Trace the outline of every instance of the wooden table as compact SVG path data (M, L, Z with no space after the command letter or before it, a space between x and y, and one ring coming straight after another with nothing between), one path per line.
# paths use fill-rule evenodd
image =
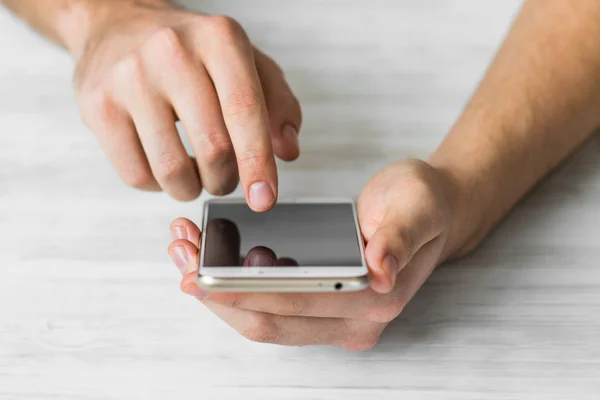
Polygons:
M201 201L179 204L162 194L138 193L122 184L79 119L70 86L72 62L63 51L47 44L2 9L0 25L0 399L515 399L600 399L600 139L595 138L519 206L472 257L438 269L401 316L393 322L374 351L358 353L323 347L287 348L248 342L178 289L178 273L167 257L168 223L176 216L200 217ZM281 195L356 196L372 173L400 157L426 157L444 136L477 83L518 8L520 1L405 1L395 0L347 1L218 0L196 3L195 7L235 16L246 26L253 40L281 63L303 105L305 121L301 139L303 154L297 163L281 165Z

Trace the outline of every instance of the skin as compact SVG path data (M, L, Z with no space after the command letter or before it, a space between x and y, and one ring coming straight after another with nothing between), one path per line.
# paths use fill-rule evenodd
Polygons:
M359 199L357 209L363 236L367 244L365 255L370 269L372 283L368 291L324 294L258 293L205 293L196 286L201 231L192 221L181 217L172 222L171 231L174 240L169 247L169 253L182 274L181 289L198 299L214 313L244 336L254 341L293 345L329 344L356 350L370 349L376 343L388 323L397 317L438 263L448 236L452 213L447 196L447 184L433 168L424 162L416 160L396 162L381 171L366 185Z
M360 193L358 211L372 283L368 290L358 293L315 294L203 293L195 284L201 233L195 223L179 217L170 226L173 241L167 250L182 273L181 289L201 302L235 330L251 340L286 345L328 344L358 351L373 347L390 321L395 319L439 263L467 255L533 186L586 140L600 123L600 39L600 1L526 0L511 30L480 85L444 141L426 161L400 160L378 172ZM284 124L300 125L300 112L295 99L272 61L264 61L232 19L192 14L162 2L119 2L122 19L114 15L114 1L68 0L4 0L7 5L48 36L71 50L78 61L76 88L83 111L92 114L93 128L119 172L137 186L151 189L164 188L177 198L191 198L199 192L201 182L216 182L223 193L229 178L218 175L227 168L214 168L202 157L203 145L216 138L231 142L245 194L254 210L263 211L273 206L267 193L253 207L249 188L252 183L265 181L276 197L276 173L269 145L279 157L294 159L298 148L288 147L280 128ZM189 166L172 148L179 146L170 131L169 105L183 122L191 138L199 137L197 182L187 166L174 169L180 174L165 174L162 168L171 163L156 158L156 154ZM186 70L182 83L163 71ZM127 86L134 99L118 91L118 82ZM213 89L200 83L208 75L215 83ZM190 65L203 72L203 78L192 74ZM278 257L261 248L258 256ZM220 129L204 131L201 122ZM243 141L242 126L252 141ZM118 152L121 145L129 149L126 155ZM150 57L173 51L170 57ZM186 93L189 84L197 89ZM136 99L142 109L132 106Z
M56 42L70 50L77 65L74 80L74 88L83 121L94 132L112 165L128 185L143 190L164 190L177 200L192 200L204 189L213 194L222 195L232 192L240 179L249 205L254 211L268 211L276 202L278 185L275 155L289 162L299 156L298 132L302 118L299 104L275 62L253 47L242 27L231 18L193 13L179 8L167 1L95 0L4 0L5 4ZM180 119L190 141L195 158L188 156L174 124Z
M241 334L254 341L291 345L327 344L354 350L365 350L373 347L388 324L395 319L435 268L444 261L467 255L525 194L544 176L581 145L600 124L600 40L590 40L600 37L600 2L589 0L566 2L559 0L528 0L524 5L504 43L476 92L447 137L427 161L401 160L386 167L371 179L361 193L358 202L358 216L366 246L366 256L372 279L371 289L359 293L327 294L284 294L204 293L195 285L200 231L191 221L179 218L172 222L171 231L174 240L169 247L169 255L177 249L185 256L173 261L184 270L180 289L197 299Z

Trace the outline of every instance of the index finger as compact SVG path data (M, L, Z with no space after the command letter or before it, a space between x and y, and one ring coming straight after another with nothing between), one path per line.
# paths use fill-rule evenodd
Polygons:
M277 198L277 170L272 148L266 104L255 63L251 44L241 28L229 19L223 19L219 30L220 38L213 41L208 52L209 57L203 57L204 64L212 79L218 96L221 109L235 152L240 178L248 204L254 211L263 212L272 208Z
M330 293L241 293L213 292L207 297L213 302L229 307L272 314L290 316L339 318L362 319L370 319L374 310L380 309L393 302L395 298L395 294L382 295L375 292L371 289L358 292Z

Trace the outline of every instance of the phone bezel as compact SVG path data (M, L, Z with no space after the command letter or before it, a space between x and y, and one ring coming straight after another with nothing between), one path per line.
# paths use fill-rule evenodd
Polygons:
M365 255L364 243L358 220L355 202L349 198L321 198L304 197L300 198L286 198L279 200L277 204L342 204L351 205L354 221L357 243L359 248L362 266L302 266L292 268L288 267L204 267L204 252L206 240L206 235L202 235L201 246L201 256L199 261L198 276L221 278L303 278L307 279L314 278L338 278L361 277L368 275L368 270ZM225 198L223 199L209 199L205 201L203 213L202 231L206 232L210 204L245 204L245 198Z

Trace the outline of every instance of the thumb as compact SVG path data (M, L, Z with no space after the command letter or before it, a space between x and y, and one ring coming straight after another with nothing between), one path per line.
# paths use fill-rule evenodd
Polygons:
M442 229L432 216L423 211L419 212L419 208L408 207L404 209L389 209L376 231L368 242L365 251L366 260L370 270L372 279L371 286L374 291L381 293L388 293L394 288L398 274L410 261L417 252L426 244L434 239L441 233Z

